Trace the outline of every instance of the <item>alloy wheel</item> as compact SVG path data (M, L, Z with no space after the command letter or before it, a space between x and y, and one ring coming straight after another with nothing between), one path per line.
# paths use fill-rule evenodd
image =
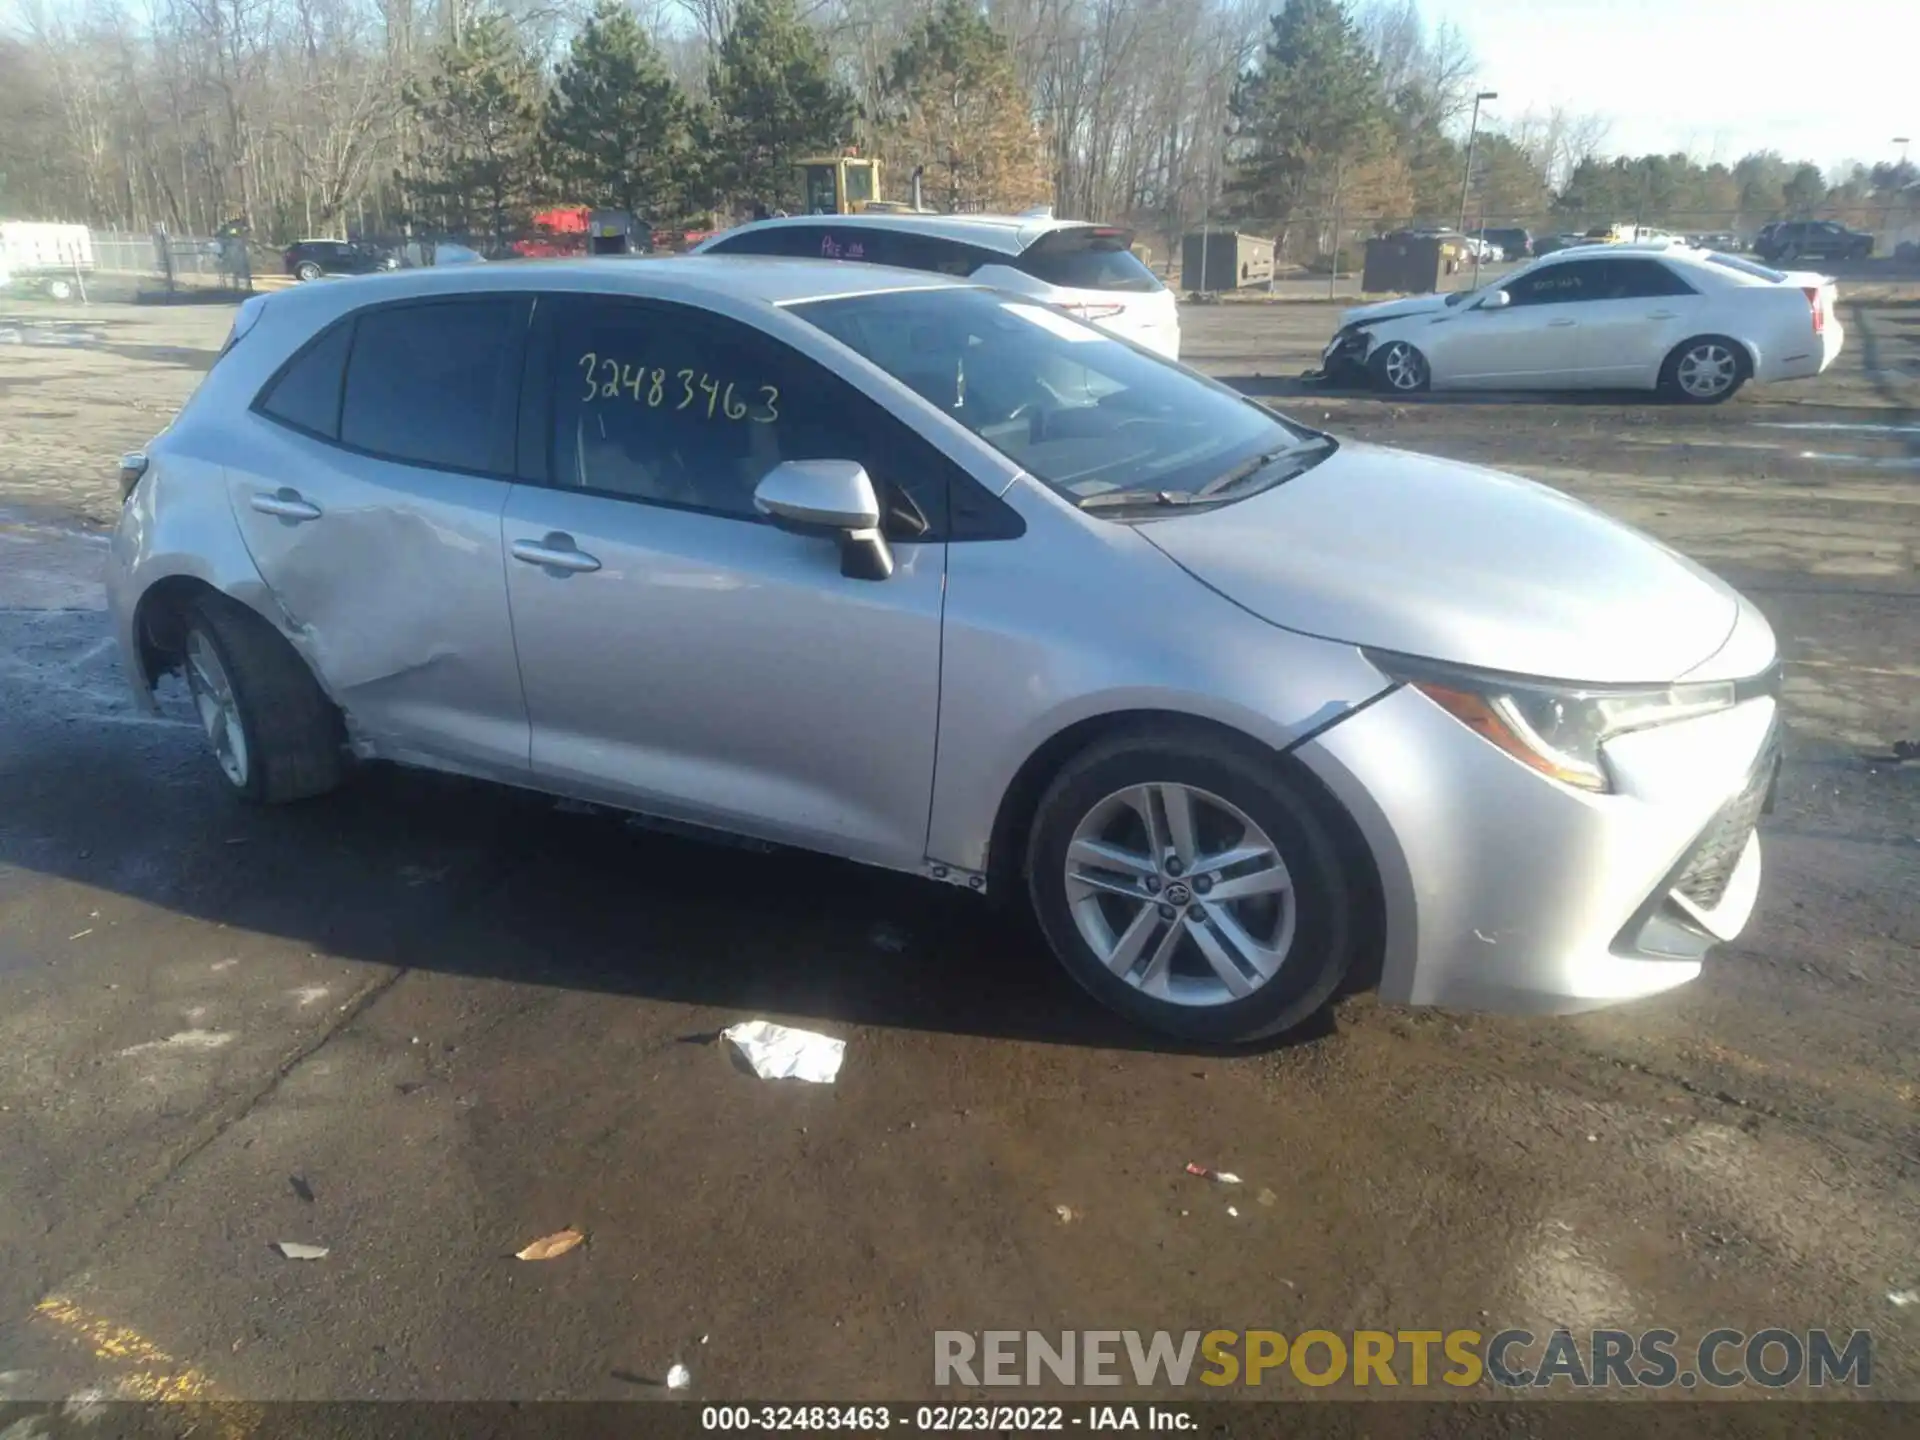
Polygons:
M1297 921L1294 886L1286 865L1266 832L1240 809L1208 791L1179 783L1132 786L1102 799L1081 819L1068 846L1064 877L1068 907L1080 935L1111 973L1149 997L1182 1006L1207 1007L1245 1000L1274 978L1290 955Z
M233 786L244 789L249 780L250 755L237 701L229 677L214 646L198 628L191 633L188 645L188 682L198 714L221 769Z
M1718 342L1704 342L1690 348L1681 356L1675 371L1676 381L1685 393L1695 398L1710 399L1726 393L1738 379L1737 358L1727 346Z
M1424 364L1416 350L1404 342L1392 342L1383 358L1382 369L1392 389L1403 391L1417 390L1424 381Z

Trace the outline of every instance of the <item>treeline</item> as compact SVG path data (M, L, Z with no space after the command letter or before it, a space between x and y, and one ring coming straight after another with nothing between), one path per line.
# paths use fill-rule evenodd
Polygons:
M1408 223L1566 224L1637 218L1693 229L1741 229L1790 214L1855 212L1883 202L1912 170L1884 166L1839 178L1768 153L1717 166L1677 156L1608 157L1604 121L1559 110L1515 118L1483 110L1471 178L1464 153L1468 114L1483 79L1457 32L1427 26L1411 0L687 0L141 0L20 0L0 39L0 214L202 234L243 219L261 239L415 228L497 244L524 231L536 207L571 203L629 210L659 225L707 226L800 203L794 160L850 146L885 159L888 198L903 198L911 170L923 168L927 201L943 209L1022 208L1035 202L1172 236L1207 217L1282 236L1297 256L1329 248L1350 232Z

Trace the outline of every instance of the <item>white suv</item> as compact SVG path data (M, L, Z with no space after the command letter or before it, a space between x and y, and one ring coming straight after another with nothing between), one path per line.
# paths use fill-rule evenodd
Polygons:
M1132 233L1124 229L1038 216L879 214L779 217L739 226L698 245L695 253L821 258L879 264L962 277L1057 304L1120 337L1177 360L1180 338L1175 296L1131 251Z

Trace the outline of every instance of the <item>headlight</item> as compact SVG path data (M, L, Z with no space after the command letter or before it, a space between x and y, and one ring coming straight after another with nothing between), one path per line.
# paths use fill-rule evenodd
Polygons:
M1575 687L1487 674L1390 654L1368 652L1369 659L1386 674L1415 688L1488 741L1530 768L1569 785L1596 793L1612 790L1601 752L1606 742L1618 735L1730 708L1737 700L1732 681L1648 687L1603 686Z

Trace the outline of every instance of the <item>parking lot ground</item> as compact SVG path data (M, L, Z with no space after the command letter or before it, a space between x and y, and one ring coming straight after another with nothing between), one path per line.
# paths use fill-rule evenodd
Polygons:
M755 854L651 834L507 790L377 769L328 802L258 813L228 801L177 690L158 719L136 713L117 674L96 588L117 454L157 430L213 357L231 313L217 307L19 307L1 317L0 450L0 1399L187 1392L213 1398L641 1398L684 1362L694 1398L905 1398L931 1391L934 1329L1479 1328L1870 1329L1878 1396L1920 1394L1920 917L1920 766L1890 759L1893 741L1920 735L1920 306L1898 297L1845 306L1848 349L1829 376L1696 411L1624 397L1381 399L1302 386L1335 312L1309 303L1189 308L1188 360L1344 437L1432 451L1535 475L1638 525L1738 582L1771 617L1785 649L1791 738L1757 918L1692 987L1662 999L1568 1020L1521 1020L1400 1010L1357 997L1312 1033L1239 1055L1160 1045L1094 1013L1025 928L959 893L807 856ZM844 1036L848 1058L832 1088L754 1080L711 1037L755 1015ZM571 1224L588 1243L545 1264L513 1260L520 1245ZM1801 1434L1793 1412L1741 1406L1745 1424ZM1236 1171L1242 1186L1214 1186L1183 1173L1189 1160ZM275 1241L329 1246L324 1260L284 1260Z

